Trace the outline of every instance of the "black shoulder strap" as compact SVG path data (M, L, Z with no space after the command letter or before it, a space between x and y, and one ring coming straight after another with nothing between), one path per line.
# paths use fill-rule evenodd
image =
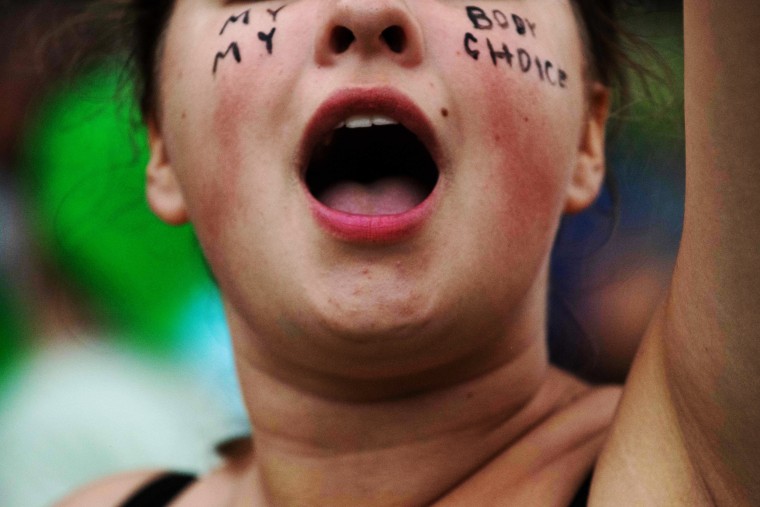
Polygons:
M164 507L172 500L178 496L182 491L196 480L194 475L170 472L162 475L141 488L124 502L120 507ZM592 476L590 473L577 492L569 507L585 507L587 504Z
M167 505L176 497L188 486L193 483L196 479L194 475L170 472L161 475L148 483L137 491L124 502L120 507L162 507Z

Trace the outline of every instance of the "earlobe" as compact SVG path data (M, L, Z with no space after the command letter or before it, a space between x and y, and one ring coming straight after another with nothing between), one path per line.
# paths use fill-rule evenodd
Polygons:
M588 102L588 109L583 130L579 142L578 155L575 169L568 187L566 203L564 212L569 214L581 212L589 206L596 198L599 193L605 174L605 142L606 126L610 105L610 93L608 88L599 83L594 83L591 87Z
M165 141L155 120L151 118L148 122L148 128L150 151L150 156L147 166L146 196L151 209L161 220L172 225L180 225L188 222L188 215L183 194L166 150Z

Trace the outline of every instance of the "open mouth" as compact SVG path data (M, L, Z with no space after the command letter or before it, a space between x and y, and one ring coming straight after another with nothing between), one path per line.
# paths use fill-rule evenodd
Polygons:
M313 197L326 207L336 211L357 215L381 216L403 214L415 208L430 196L438 182L439 170L428 149L414 133L389 116L380 114L355 114L344 120L317 142L313 150L304 175L306 186Z

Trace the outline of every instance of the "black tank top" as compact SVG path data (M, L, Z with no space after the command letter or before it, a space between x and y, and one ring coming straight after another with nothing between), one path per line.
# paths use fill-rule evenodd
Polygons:
M191 484L196 481L196 476L188 474L173 472L169 472L159 476L142 487L120 505L123 507L162 507L166 506Z
M193 475L171 472L162 475L147 484L137 491L122 504L121 507L166 507L174 499L186 488L192 484L197 478ZM570 507L586 507L587 505L592 474L590 474L581 486L569 506Z

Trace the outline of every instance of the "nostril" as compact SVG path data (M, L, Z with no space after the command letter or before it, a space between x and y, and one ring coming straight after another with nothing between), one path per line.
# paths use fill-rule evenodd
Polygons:
M348 49L355 39L353 32L349 29L343 26L337 26L332 31L330 41L331 48L336 54L340 54L348 50Z
M403 29L399 25L394 25L383 30L380 37L391 50L395 53L402 53L406 46L406 35Z

